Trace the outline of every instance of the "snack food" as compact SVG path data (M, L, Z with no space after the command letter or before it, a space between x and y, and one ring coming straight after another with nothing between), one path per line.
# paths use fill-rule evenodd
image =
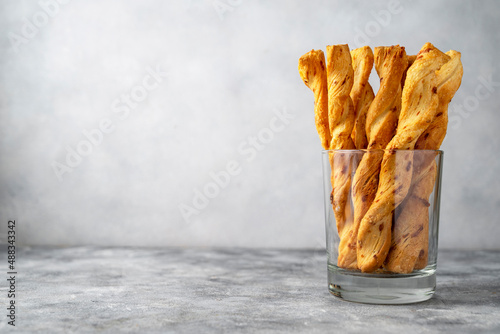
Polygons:
M374 201L360 223L358 235L358 266L361 271L370 272L380 267L386 258L391 242L392 213L407 195L411 181L413 166L413 159L412 152L408 151L404 159L396 159L395 150L413 150L416 141L434 119L436 115L439 101L437 94L437 80L436 71L448 60L446 55L427 43L420 51L414 63L408 70L402 97L402 108L396 133L387 146L384 155L381 167L377 192Z
M394 46L375 48L375 64L376 70L381 80L380 88L368 111L366 118L366 131L369 141L367 149L371 150L384 149L394 135L401 107L401 87L399 83L404 72L407 68L407 59L404 47ZM352 192L354 204L354 216L353 231L348 240L341 240L339 248L339 265L346 268L357 268L358 230L362 219L373 201L378 188L380 167L382 156L380 151L375 151L370 153L364 154L354 176ZM346 242L349 247L345 247Z
M350 96L353 102L355 121L351 136L355 147L358 149L366 149L368 144L366 133L366 114L375 96L372 87L368 81L370 76L374 61L374 56L370 46L365 46L351 51L352 65L354 73L354 81Z
M407 56L403 46L375 47L374 58L369 47L360 48L350 52L347 45L327 46L326 74L329 134L322 134L318 128L322 142L330 136L329 150L348 149L367 149L356 169L351 170L352 162L341 153L330 159L332 184L333 189L331 198L340 240L338 251L338 266L347 269L356 269L366 272L384 270L399 273L408 273L416 269L423 269L427 264L429 198L434 188L437 170L432 151L414 160L413 149L438 150L446 133L448 104L460 85L463 72L459 53L452 50L445 54L427 42L415 56ZM311 70L304 70L308 53L299 59L299 71L305 84L315 92L315 102L320 100L324 107L324 89L314 88L319 80L311 78ZM374 98L368 79L373 61L381 82L380 88ZM317 108L315 103L315 112L324 116L324 109ZM323 121L321 129L327 128Z
M331 138L329 126L328 111L328 95L327 88L326 65L323 51L319 50L312 50L299 58L299 72L302 79L307 86L313 91L315 100L314 104L315 122L316 126L322 145L324 149L329 149Z
M353 149L354 145L351 137L352 129L354 125L354 115L353 104L350 95L351 90L353 86L354 73L348 44L340 45L327 46L327 72L328 94L328 107L329 125L331 137L331 141L329 149Z
M354 119L353 104L349 94L353 85L354 74L348 45L334 45L332 46L327 46L327 71L328 93L328 107L329 121L331 136L330 149L354 149L354 144L351 138L352 129L354 125ZM346 222L350 219L345 216L346 210L346 205L349 198L350 182L350 172L349 165L341 154L338 159L331 159L332 175L332 189L331 199L337 224L338 232L342 235L345 231Z
M408 273L415 269L422 269L427 265L428 229L428 199L433 189L436 170L434 156L430 155L414 162L415 167L412 178L412 185L413 189L402 204L398 218L394 220L395 224L393 228L392 245L384 267L388 270L400 273ZM438 85L437 92L439 100L436 117L424 133L420 136L415 145L415 149L430 150L438 150L447 132L448 114L448 105L451 99L460 86L463 73L463 69L460 58L460 53L452 50L446 53L451 59L436 72Z
M328 149L352 149L354 146L351 135L354 122L353 105L349 94L352 88L354 75L348 45L335 45L327 47L327 67L323 67L324 56L322 51L313 50L300 57L298 66L300 75L305 84L312 89L315 95L315 109L316 125L324 148L328 139L331 138L328 144ZM334 210L338 231L342 233L346 219L344 214L350 186L349 171L345 169L346 164L342 158L337 161L331 161L332 175L331 181L333 190L331 196L331 200ZM327 114L328 128L325 123L325 114ZM323 93L328 92L328 97Z
M370 47L366 46L351 51L352 62L354 73L354 81L350 96L353 102L355 121L351 135L355 148L360 149L364 149L368 146L368 141L366 133L366 115L371 104L374 98L373 90L368 81L374 61L374 56ZM354 216L345 219L339 251L338 263L340 267L356 269L356 241L357 229L358 225ZM348 170L350 174L352 170Z

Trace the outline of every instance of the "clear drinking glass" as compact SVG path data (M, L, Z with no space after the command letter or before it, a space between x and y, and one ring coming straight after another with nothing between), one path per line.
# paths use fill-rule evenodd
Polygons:
M431 298L435 290L441 179L443 152L438 150L323 150L323 163L328 272L328 289L334 295L348 301L379 304L399 304L420 302Z

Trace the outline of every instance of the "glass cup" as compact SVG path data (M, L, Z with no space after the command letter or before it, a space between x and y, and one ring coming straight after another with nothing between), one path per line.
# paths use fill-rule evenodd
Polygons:
M441 179L443 152L438 150L327 150L322 153L324 182L327 249L328 288L333 295L349 301L378 304L400 304L420 302L431 298L435 291Z

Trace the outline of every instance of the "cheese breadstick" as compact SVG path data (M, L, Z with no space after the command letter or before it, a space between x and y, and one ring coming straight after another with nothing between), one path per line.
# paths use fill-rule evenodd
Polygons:
M331 138L330 149L353 149L353 143L351 135L354 124L354 119L353 104L350 95L353 84L354 74L351 57L348 45L339 45L327 46L327 71L328 93L328 108L329 122Z
M374 56L370 46L365 46L351 51L352 64L354 72L354 83L350 95L353 102L355 121L351 136L356 149L366 149L368 144L365 127L366 123L366 115L371 104L374 98L374 92L368 80L374 63Z
M421 134L425 131L435 118L439 101L437 93L437 80L436 71L450 58L428 42L420 51L414 63L408 70L402 96L402 107L396 133L386 148L381 166L378 188L374 201L361 221L358 233L357 255L358 267L364 272L370 272L379 268L385 260L391 244L392 215L394 210L406 196L410 186L413 168L413 157L411 151L395 151L399 150L412 150Z
M366 131L369 141L368 150L384 149L394 135L401 107L401 96L402 92L400 84L403 73L407 68L407 61L404 47L393 46L389 47L375 47L375 68L381 80L380 88L368 111L366 119ZM339 266L353 269L357 267L357 253L356 248L359 224L361 220L372 203L378 187L380 167L383 155L381 151L368 151L363 156L354 176L352 190L354 206L354 221L348 234L340 241L339 252Z
M400 273L408 273L416 269L422 269L427 265L429 224L429 197L434 188L436 173L435 154L431 152L420 153L414 162L414 169L412 179L412 188L399 209L401 213L394 221L392 244L384 266L388 270ZM459 52L452 50L446 53L451 59L436 72L438 82L437 91L439 102L435 119L418 139L415 145L415 149L424 150L438 150L446 134L448 119L448 105L461 83L463 69Z
M351 136L354 120L353 104L349 94L352 88L354 76L351 57L348 45L335 45L331 46L327 46L327 71L328 93L328 106L329 122L331 137L330 150L353 149L354 145ZM344 229L347 219L345 215L345 210L347 202L349 198L351 165L348 156L341 153L331 153L330 160L332 171L331 181L333 190L331 198L338 231L341 238L343 234Z
M329 126L328 113L328 103L327 80L325 57L323 51L319 50L312 50L299 58L299 63L298 67L300 76L306 85L313 91L315 100L314 104L315 120L316 127L323 147L326 151L329 149L331 139Z

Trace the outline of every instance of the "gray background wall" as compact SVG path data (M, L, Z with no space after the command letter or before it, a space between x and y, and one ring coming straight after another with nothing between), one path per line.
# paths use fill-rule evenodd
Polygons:
M312 49L325 49L326 45L348 43L352 47L403 44L409 54L415 54L428 40L444 51L454 49L461 52L465 71L462 86L451 103L449 132L443 146L445 157L442 199L440 247L499 248L500 227L497 208L500 203L499 158L499 53L500 3L496 1L258 1L243 0L139 1L4 1L0 3L0 173L0 230L4 239L8 219L16 219L18 243L31 244L73 245L77 244L175 246L321 247L324 243L323 202L319 140L314 126L313 96L300 79L297 69L298 57ZM211 198L201 198L196 191L207 192ZM219 187L212 181L215 174L219 175ZM184 218L180 210L190 210ZM220 173L229 168L232 174Z

